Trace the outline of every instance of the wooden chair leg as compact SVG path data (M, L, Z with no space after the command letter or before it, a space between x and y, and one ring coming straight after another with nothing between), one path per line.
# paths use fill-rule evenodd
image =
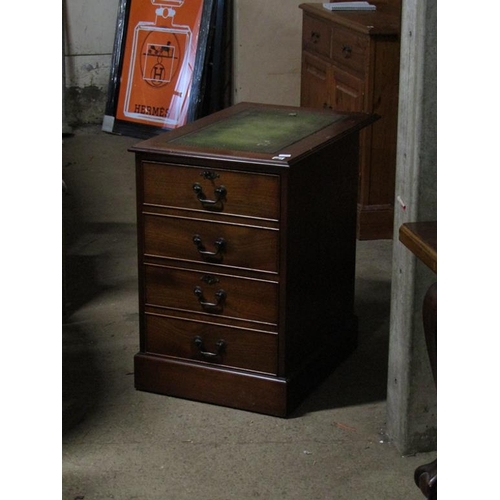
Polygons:
M427 349L435 384L437 385L437 283L434 283L428 290L424 299L423 310L423 319L424 331ZM416 484L428 500L437 500L437 459L432 462L416 468L414 475L414 479Z
M437 500L437 459L427 464L417 467L414 474L414 479L416 484L422 492L427 499L432 500Z
M435 383L437 386L437 283L433 283L428 290L425 296L423 306L423 320L424 332L428 354Z

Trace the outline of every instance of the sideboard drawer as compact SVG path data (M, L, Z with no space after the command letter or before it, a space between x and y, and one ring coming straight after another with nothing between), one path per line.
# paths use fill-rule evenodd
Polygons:
M331 36L332 30L329 24L318 19L307 17L303 19L303 49L315 52L326 57L330 57L331 43Z
M360 74L364 74L367 60L369 41L369 37L361 35L351 31L336 27L333 31L332 42L332 59L338 63L351 69Z
M267 228L223 223L211 220L193 219L153 214L144 214L144 254L151 256L208 263L239 268L253 269L275 273L278 273L278 263L279 231Z
M163 307L211 315L216 319L223 318L232 318L277 325L278 317L278 286L276 282L229 276L217 273L212 273L166 267L150 264L145 266L145 299L146 305Z
M142 166L144 177L144 203L151 205L182 208L238 215L275 220L279 220L280 204L279 206L280 194L279 178L277 175L249 173L205 168L175 166L152 162L143 162Z
M273 374L277 374L277 361L278 357L277 342L277 336L273 334L185 320L145 314L145 352L155 354L166 355L191 360Z

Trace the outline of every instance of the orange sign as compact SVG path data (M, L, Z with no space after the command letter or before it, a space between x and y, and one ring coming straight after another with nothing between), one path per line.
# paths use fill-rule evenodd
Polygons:
M130 8L116 112L116 119L166 128L176 128L186 123L196 58L204 0L137 0L130 2Z

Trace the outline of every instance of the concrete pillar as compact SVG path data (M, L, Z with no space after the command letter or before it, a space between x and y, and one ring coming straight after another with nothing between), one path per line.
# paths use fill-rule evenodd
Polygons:
M387 432L389 437L402 454L436 450L436 394L426 350L422 322L422 301L428 287L436 280L436 276L399 242L398 229L405 222L432 220L437 218L436 174L437 166L436 141L437 137L436 84L436 2L432 0L403 0L402 17L398 140L396 179L391 310L387 405Z

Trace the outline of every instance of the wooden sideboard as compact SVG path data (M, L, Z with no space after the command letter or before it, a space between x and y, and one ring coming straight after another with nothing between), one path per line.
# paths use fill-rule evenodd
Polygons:
M357 235L359 239L382 239L392 238L396 155L400 40L400 4L381 2L375 11L343 11L331 12L324 9L321 3L300 4L303 14L301 92L301 106L332 109L336 111L377 113L382 118L360 134L360 164L358 188Z
M354 285L356 230L356 190L360 131L377 119L371 115L242 103L182 127L140 143L130 149L136 154L140 324L140 350L135 357L135 384L137 389L285 417L356 345L357 326L354 314Z

